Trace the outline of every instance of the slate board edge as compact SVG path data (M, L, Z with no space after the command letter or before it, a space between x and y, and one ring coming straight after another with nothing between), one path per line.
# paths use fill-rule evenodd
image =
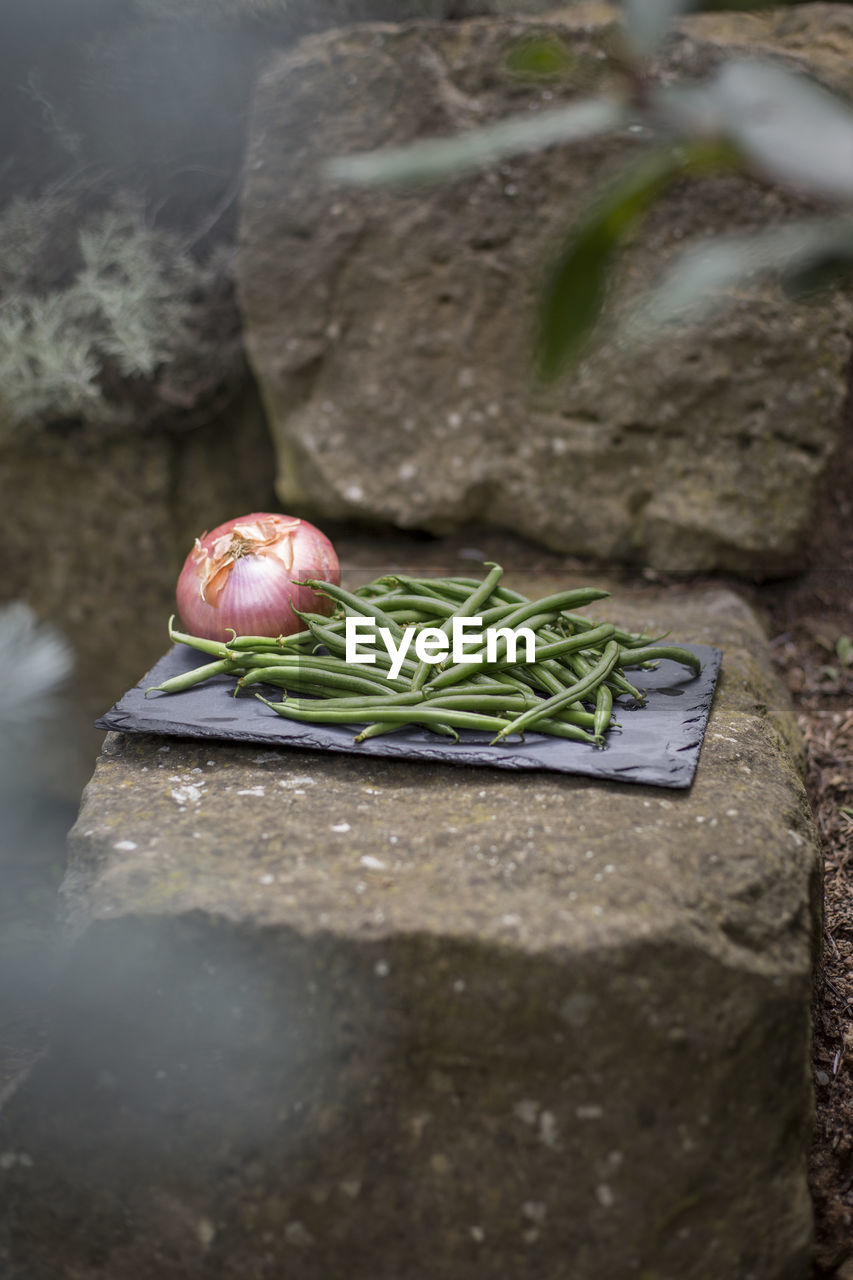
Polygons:
M561 740L530 737L526 743L484 751L485 739L473 742L472 735L463 733L458 744L421 743L399 733L354 744L348 730L333 731L277 720L275 732L266 735L233 727L226 731L206 725L167 720L145 722L145 717L122 711L122 704L140 695L150 684L154 671L174 654L177 646L167 654L95 724L98 729L128 733L149 734L194 740L230 742L266 747L333 752L354 755L526 771L536 769L612 781L685 789L693 783L722 659L722 651L709 645L686 645L703 660L703 668L692 704L683 708L680 727L693 726L693 737L673 749L667 740L665 754L650 765L642 762L630 766L610 767L606 752ZM548 760L534 754L539 745L551 750ZM555 745L571 749L555 755Z

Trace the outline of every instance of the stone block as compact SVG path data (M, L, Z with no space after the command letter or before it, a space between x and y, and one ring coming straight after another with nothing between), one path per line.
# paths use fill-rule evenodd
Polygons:
M25 600L42 620L51 622L70 642L76 656L67 734L47 745L50 782L77 800L103 738L89 726L168 646L166 623L175 606L175 586L182 562L197 534L247 510L266 509L270 504L274 463L266 425L253 388L248 388L226 411L190 431L103 434L82 425L16 432L0 446L0 502L3 508L6 567L0 587L0 601Z
M60 1274L74 1280L246 1280L298 1276L300 1280L474 1280L602 1280L806 1280L812 1222L805 1174L810 1125L809 1002L820 911L820 857L798 770L799 734L754 614L729 591L639 594L608 601L607 616L724 648L723 671L694 786L688 793L575 778L110 735L75 828L65 898L73 934L48 1054L0 1114L0 1270L11 1280Z
M551 255L598 187L635 155L644 141L629 130L573 148L550 148L432 188L356 190L328 184L323 166L334 155L404 144L593 95L613 87L614 10L581 6L544 18L493 17L468 22L362 26L311 37L270 63L257 87L243 197L238 272L247 343L276 441L282 505L302 504L319 518L344 517L441 532L476 522L495 525L572 555L649 564L668 571L727 570L757 577L784 573L802 563L820 482L838 440L849 350L850 299L838 294L797 306L770 284L732 292L731 305L706 324L667 332L665 341L631 350L606 337L554 392L536 388L531 379L531 338L538 286ZM848 8L822 5L762 14L702 14L682 20L660 66L664 77L702 77L727 55L776 57L849 95L853 90L853 23ZM650 215L618 272L611 314L638 296L685 246L708 235L755 229L803 214L805 206L751 180L726 176L675 185ZM507 53L527 36L544 31L563 40L574 63L561 85L522 82L507 69Z

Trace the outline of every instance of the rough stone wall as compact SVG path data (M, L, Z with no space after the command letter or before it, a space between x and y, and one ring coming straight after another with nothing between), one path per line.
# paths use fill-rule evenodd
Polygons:
M819 486L837 439L849 345L850 300L838 295L797 307L770 285L733 293L730 306L707 326L667 334L662 342L634 350L605 341L552 393L531 385L530 334L536 288L550 251L600 182L638 151L638 139L630 131L568 150L554 149L430 189L360 191L328 185L322 164L333 155L453 133L519 111L536 111L607 87L614 18L599 8L526 21L493 18L467 23L361 27L308 39L269 66L258 86L245 180L238 273L249 350L276 440L280 501L315 512L443 532L475 520L509 528L559 550L683 571L722 569L758 576L788 571L800 564ZM853 90L853 23L848 9L813 6L780 15L701 15L684 21L665 58L665 75L701 75L730 53L778 56L846 92ZM614 310L646 287L677 250L710 233L757 228L803 211L794 201L744 178L723 177L676 185L650 217L622 266L612 302ZM563 38L575 59L569 83L561 90L521 83L503 69L508 49L526 34L544 29Z

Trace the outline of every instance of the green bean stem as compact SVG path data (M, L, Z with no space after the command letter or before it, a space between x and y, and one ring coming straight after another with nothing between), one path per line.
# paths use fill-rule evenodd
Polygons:
M156 691L166 694L181 692L219 674L230 674L234 672L238 664L233 660L222 659L193 668L189 671L172 677L161 684L147 688L144 695L147 699L149 694Z
M620 648L619 665L623 667L631 667L640 665L650 661L669 660L677 662L690 668L698 675L701 670L701 659L691 651L679 646L666 646L652 645L642 648L630 649Z
M339 723L348 724L366 721L382 721L399 724L410 722L427 724L446 723L455 728L481 729L490 731L501 729L509 723L506 718L434 707L423 704L411 706L386 706L370 704L363 716L354 714L355 708L325 709L323 705L311 706L289 702L278 704L272 703L256 694L257 698L285 718L314 723Z
M378 721L369 724L354 737L354 742L359 743L374 737L390 733L398 732L408 727L404 724L398 724L387 722ZM459 743L459 734L451 726L444 723L431 723L425 727L431 732L450 737L454 743Z
M314 579L310 579L305 584L318 593L323 594L344 606L345 611L352 615L374 618L380 625L387 627L398 641L402 636L403 630L380 608L369 601L333 584Z
M580 698L594 689L603 681L619 660L620 648L616 641L611 640L606 643L601 658L590 673L560 694L554 696L540 703L538 707L528 710L499 732L491 745L497 744L512 733L521 732L541 719L546 718L554 711Z
M445 688L464 679L474 664L478 665L481 671L489 671L506 663L507 639L502 637L495 646L495 658L490 661L487 657L487 647L472 651L466 662L450 666L439 672L429 683L429 687L433 689ZM552 612L529 616L529 629L535 633L538 627L555 616ZM509 614L503 625L509 630L515 630ZM517 667L523 665L516 662L510 665Z
M439 629L444 635L450 636L455 618L475 617L481 606L489 599L503 572L501 566L492 564L488 575L451 614ZM412 679L412 690L421 689L429 676L432 664L421 660Z
M397 681L384 683L346 671L333 672L307 663L300 668L285 668L278 666L255 668L238 679L237 688L243 688L253 683L265 683L295 689L305 689L312 692L317 688L327 691L322 696L328 696L328 690L345 690L353 694L362 694L368 696L389 697L408 692L405 682Z

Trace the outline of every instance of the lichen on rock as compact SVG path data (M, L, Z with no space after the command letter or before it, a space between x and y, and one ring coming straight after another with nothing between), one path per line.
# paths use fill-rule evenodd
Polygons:
M129 200L85 210L73 197L46 196L38 200L14 199L0 213L0 425L6 434L17 428L81 419L100 428L145 426L165 416L179 417L198 403L210 403L243 367L238 324L231 296L228 257L220 252L201 263L188 254L176 234L151 227Z

